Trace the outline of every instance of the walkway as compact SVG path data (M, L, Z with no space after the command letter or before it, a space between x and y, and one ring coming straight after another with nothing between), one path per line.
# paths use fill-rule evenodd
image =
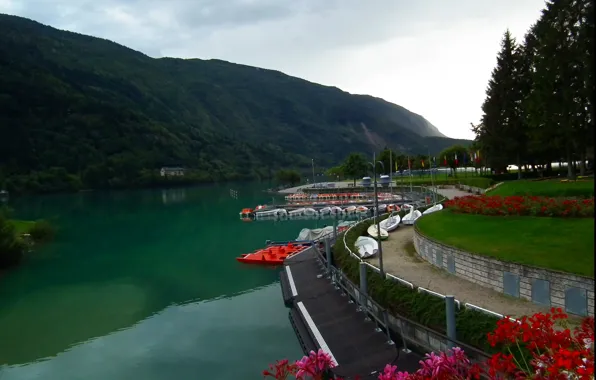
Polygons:
M400 225L397 230L391 233L390 238L382 243L383 252L384 270L389 273L412 283L416 286L422 287L446 295L454 295L462 304L466 302L505 315L516 316L528 315L550 309L521 299L515 299L493 290L476 284L451 274L446 271L435 267L418 256L414 250L413 241L414 228L410 226ZM378 268L378 258L366 260Z
M304 351L322 349L330 355L337 365L332 371L337 376L351 378L359 374L362 379L376 379L387 363L393 363L404 370L413 372L418 369L421 356L413 352L407 353L399 351L395 344L388 344L388 339L384 332L375 330L376 324L372 321L366 321L364 313L358 312L356 302L349 303L349 298L342 294L324 274L324 270L316 252L316 248L312 247L297 255L286 260L280 276L280 283L284 302L291 307L290 319Z

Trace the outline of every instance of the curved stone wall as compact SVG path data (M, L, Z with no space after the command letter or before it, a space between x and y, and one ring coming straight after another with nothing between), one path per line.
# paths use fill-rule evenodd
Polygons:
M455 275L482 286L488 287L508 295L528 300L541 305L563 308L569 314L594 316L594 279L582 276L502 261L496 259L469 253L436 241L425 236L415 226L414 239L414 245L419 256L426 261Z

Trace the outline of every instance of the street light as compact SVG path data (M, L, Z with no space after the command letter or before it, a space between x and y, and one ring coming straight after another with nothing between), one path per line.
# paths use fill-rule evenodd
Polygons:
M315 179L314 162L314 159L311 159L312 164L312 168L313 184L313 188L317 187L316 186Z
M376 161L376 153L373 153L373 162L367 162L372 166L373 170L374 186L374 197L375 219L377 227L377 238L379 249L378 248L379 260L379 269L381 277L384 279L385 277L383 265L383 257L382 252L381 237L379 221L378 216L379 212L378 203L377 189L376 164L377 162L380 163L384 170L384 164L380 161Z

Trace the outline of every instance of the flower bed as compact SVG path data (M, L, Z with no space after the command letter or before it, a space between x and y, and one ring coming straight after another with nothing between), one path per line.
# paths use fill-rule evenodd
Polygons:
M478 196L471 196L459 197L445 202L444 206L457 213L506 216L507 215L530 216L559 217L594 217L594 198L581 200L573 199L555 198L535 196L496 196L480 195Z
M420 369L414 373L400 372L396 366L387 364L383 372L377 378L381 380L424 379L467 379L484 377L490 379L593 379L594 367L594 319L590 317L585 319L581 325L572 331L567 327L567 315L560 309L551 309L551 313L538 313L528 318L525 317L518 321L508 318L500 320L494 332L487 334L491 345L499 347L500 351L484 362L472 364L462 349L457 348L439 354L429 353L420 362ZM336 365L330 356L321 349L317 352L312 351L294 364L282 359L263 372L264 376L280 380L287 379L291 376L297 379L316 379L333 378L328 371Z

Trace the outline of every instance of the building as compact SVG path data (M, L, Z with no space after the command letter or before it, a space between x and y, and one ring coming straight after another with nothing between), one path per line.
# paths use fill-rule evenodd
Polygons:
M185 172L185 169L181 167L162 167L160 170L160 174L162 177L167 176L184 176Z

